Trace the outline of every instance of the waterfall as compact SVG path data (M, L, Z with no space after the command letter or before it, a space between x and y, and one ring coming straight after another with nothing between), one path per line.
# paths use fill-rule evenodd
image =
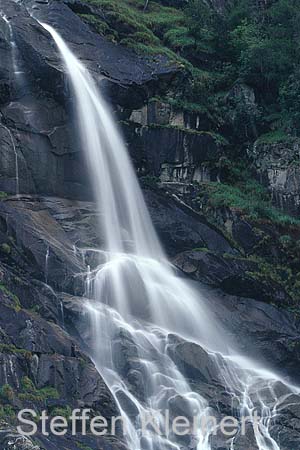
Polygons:
M50 248L48 245L47 248L45 258L45 265L44 269L45 275L45 283L48 284L48 276L49 264Z
M75 100L81 140L94 190L99 219L99 232L105 236L105 249L98 251L99 266L87 268L86 308L93 332L92 356L98 369L112 392L126 423L128 445L132 450L177 449L182 447L200 450L212 450L211 437L217 426L209 423L207 427L201 427L203 419L208 419L212 411L206 398L194 390L170 356L170 349L178 342L186 340L200 345L215 371L218 383L225 387L227 393L234 400L236 413L239 417L247 416L259 450L280 450L280 444L271 436L272 422L277 416L282 400L278 386L284 386L285 399L299 393L299 389L287 383L276 374L269 371L240 355L197 291L185 280L178 277L165 256L153 226L126 148L106 104L101 96L94 80L82 63L74 56L58 33L50 25L43 24L44 28L51 34L61 53L71 84ZM162 411L168 411L173 415L182 406L187 417L195 417L195 426L188 437L180 437L171 432L163 436L150 429L147 435L142 435L141 418L145 412L155 415L160 425L164 419ZM126 362L122 358L122 347L127 344ZM229 448L238 450L233 436ZM260 420L255 423L256 409Z
M12 62L13 76L15 80L17 90L20 95L24 86L24 71L19 68L19 66L18 62L20 59L18 50L16 42L14 36L14 34L12 26L10 22L5 15L2 14L2 18L6 23L8 28L11 51Z

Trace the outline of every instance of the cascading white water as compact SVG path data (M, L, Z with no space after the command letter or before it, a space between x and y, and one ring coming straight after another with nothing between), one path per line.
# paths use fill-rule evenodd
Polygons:
M105 250L97 252L100 263L94 270L88 270L86 295L91 299L85 304L94 329L94 359L98 369L106 381L112 392L128 426L128 444L131 449L165 449L185 447L212 450L211 437L215 427L209 426L204 429L200 426L201 419L210 416L210 410L207 400L193 390L169 355L174 340L182 338L196 342L204 349L216 371L219 383L226 387L227 392L235 401L236 415L248 417L248 422L252 425L258 450L280 450L280 444L271 437L272 421L277 415L282 402L277 385L284 386L285 399L299 393L299 389L286 383L277 375L265 370L237 353L224 332L207 309L201 296L182 279L178 278L166 258L156 235L128 154L107 106L103 100L91 75L72 53L57 32L50 25L42 24L52 36L60 51L70 78L75 98L83 148L86 156L100 217L100 229L105 235ZM145 411L152 412L162 421L159 410L175 411L180 403L184 405L185 415L197 417L196 433L191 434L189 443L176 435L160 436L154 432L142 437L140 417ZM130 368L125 370L118 348L125 339L129 348L126 363ZM257 408L260 418L258 426L254 426L254 413ZM229 448L238 450L233 437Z
M11 50L12 66L12 72L13 78L15 82L15 87L19 95L20 94L21 94L24 89L25 80L24 79L24 72L19 65L20 57L15 39L13 29L11 24L7 17L3 14L2 13L2 17L4 21L5 21L7 25Z

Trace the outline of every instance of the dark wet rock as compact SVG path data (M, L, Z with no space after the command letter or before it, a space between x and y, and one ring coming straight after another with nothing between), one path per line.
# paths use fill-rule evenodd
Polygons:
M67 356L72 356L72 351L74 343L62 329L56 325L46 321L36 314L32 312L3 305L1 301L0 307L1 313L0 325L2 330L14 346L29 352L53 354L57 353Z
M200 293L212 312L216 315L218 322L222 324L229 342L233 339L240 352L258 362L262 362L266 367L270 367L276 372L280 372L285 376L289 377L297 384L299 380L300 355L299 351L300 339L299 321L292 313L269 304L251 299L228 295L220 290L214 290L200 289ZM237 342L235 336L240 337Z
M0 343L0 356L1 360L0 381L1 385L8 383L11 387L17 391L21 389L23 377L29 377L38 390L52 385L65 400L69 406L90 408L101 413L108 418L114 415L118 415L118 410L112 396L105 383L90 360L79 348L77 342L58 326L47 322L35 313L31 313L24 310L17 311L10 307L3 306L1 301L0 327L2 336ZM25 397L23 401L39 404L39 399L34 397Z
M126 450L127 448L124 442L121 441L118 437L107 435L102 437L73 435L69 432L64 436L51 436L51 440L38 431L33 440L18 433L16 428L2 421L0 423L0 440L1 450L56 450L64 448L68 448L68 450L82 450L82 448L91 449L102 448L106 450Z
M10 23L17 50L13 63L11 52L11 37L8 24L0 18L0 116L1 120L0 133L1 152L0 190L11 193L16 193L16 180L15 153L18 155L20 192L25 193L40 193L86 199L91 197L91 190L88 182L83 155L80 150L77 129L73 122L73 107L60 56L50 34L28 13L23 4L18 4L9 0L3 0L0 6ZM181 71L164 57L154 60L141 57L124 47L110 43L102 37L94 32L63 2L52 1L48 4L35 3L34 14L41 20L53 25L63 36L76 53L89 67L98 81L100 87L119 111L140 107L152 93L179 75ZM15 77L13 64L17 65L18 70L22 73L22 80Z
M166 57L158 57L157 60L153 60L138 56L134 52L119 45L112 44L100 35L93 33L89 27L71 10L77 7L71 2L63 2L51 1L46 5L38 5L34 12L36 17L54 27L62 36L81 59L86 62L89 68L94 72L105 75L108 79L120 85L128 85L135 84L136 87L150 82L164 76L170 80L178 71L178 67L170 63Z
M65 357L61 355L40 355L38 362L38 368L36 376L36 383L39 388L47 386L55 386L58 391L67 402L70 405L90 408L100 413L109 420L113 416L118 415L118 409L110 392L103 380L92 363L78 351L78 355L71 357Z
M130 418L134 419L135 418L139 415L139 411L138 409L131 399L127 396L125 392L121 390L120 390L116 392L116 396L121 407L126 412Z
M124 122L125 135L131 155L139 171L148 175L159 177L165 183L182 183L186 184L210 180L216 181L218 175L217 162L224 153L224 146L219 142L214 134L203 130L199 125L203 123L199 118L185 112L179 111L170 104L157 100L152 100L138 110L133 110L128 121Z
M196 249L196 250L185 252L176 256L173 260L174 264L189 276L199 281L221 289L228 294L251 298L270 303L275 303L280 306L284 304L292 303L289 295L283 287L270 278L266 277L261 279L259 278L260 268L259 264L255 261L231 255L219 255L205 249Z
M72 436L70 432L66 436L52 437L51 441L46 437L39 434L38 439L43 450L57 450L62 448L66 448L69 450L81 450L84 448L92 449L115 450L129 450L125 442L119 438L115 436L111 436L108 434L104 436L98 437L92 436L86 435L88 436Z
M222 153L222 148L215 141L211 134L188 130L184 130L177 127L164 127L156 126L141 129L141 134L143 142L143 147L147 156L148 166L152 174L159 177L163 182L182 182L203 181L203 177L205 172L204 165L210 162L217 162Z
M197 344L185 341L180 342L180 340L174 336L169 336L168 353L188 379L198 380L200 382L218 383L219 377L217 368L209 354L201 347Z
M55 288L59 288L72 293L82 291L82 278L77 275L85 272L88 263L93 268L101 262L101 254L86 249L97 247L101 248L103 241L99 219L101 212L97 213L94 204L89 202L71 201L66 199L51 197L33 197L27 196L20 199L8 198L0 204L0 242L10 246L10 254L4 255L9 265L13 260L21 268L29 271L35 277ZM146 200L155 226L168 252L172 255L176 252L202 247L206 247L214 251L222 253L236 253L226 238L201 215L196 213L174 197L167 195L163 191L145 190Z
M45 207L41 204L30 199L19 200L15 199L11 201L5 201L0 203L0 215L3 232L12 238L11 243L13 250L8 258L18 263L21 268L29 270L36 277L55 287L59 286L66 290L73 289L74 280L74 276L84 270L81 262L74 254L73 244L69 240L65 232L51 216Z
M150 211L151 217L161 239L169 254L173 255L184 250L202 247L206 247L214 251L222 253L234 253L235 251L231 246L227 239L216 229L206 221L205 217L199 214L187 207L175 197L165 195L159 191L147 190L145 194L147 205Z

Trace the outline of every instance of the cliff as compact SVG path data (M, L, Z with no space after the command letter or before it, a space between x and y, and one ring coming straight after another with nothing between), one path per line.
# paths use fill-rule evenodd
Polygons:
M209 297L213 309L224 324L231 323L233 332L240 332L241 347L291 378L299 383L299 282L300 248L298 142L296 126L285 124L287 103L275 113L262 95L261 81L253 80L252 65L244 78L233 64L245 49L237 56L222 46L222 36L216 36L216 24L210 29L208 24L227 21L226 36L246 24L220 0L201 5L201 17L207 17L207 33L199 37L183 1L150 1L145 13L142 1L123 2L95 0L33 1L14 2L2 0L0 9L0 368L0 444L3 449L35 450L60 448L79 449L118 449L127 447L121 436L80 439L68 436L62 440L47 440L40 433L35 440L20 438L15 429L15 414L22 406L40 410L46 406L53 415L58 411L66 414L73 407L87 407L107 418L119 413L119 407L93 362L89 332L79 298L85 294L82 273L95 264L92 253L78 250L103 246L103 238L96 233L97 217L74 117L74 101L60 57L50 36L37 20L53 25L93 75L110 104L124 136L142 186L152 219L168 255L179 271L189 277ZM170 355L196 388L209 398L210 406L224 415L230 410L231 400L208 360L205 349L170 335ZM134 367L132 343L123 334L115 338L125 378L134 390L139 388L139 380L130 380L130 370ZM273 432L283 436L281 450L289 450L290 441L299 446L300 436L291 419L299 420L298 408L294 412L285 412L283 427ZM240 450L254 449L253 435L238 444ZM276 98L268 103L274 105L279 91L277 85L267 94ZM215 449L230 449L228 443L215 442ZM249 345L249 335L255 345ZM267 13L262 5L261 14Z

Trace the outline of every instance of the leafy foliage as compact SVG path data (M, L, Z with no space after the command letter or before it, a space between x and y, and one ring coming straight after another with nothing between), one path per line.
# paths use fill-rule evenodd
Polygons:
M249 181L235 185L231 185L223 183L213 183L205 184L205 189L200 196L208 192L209 198L209 202L214 208L229 207L238 210L253 220L269 220L277 224L286 225L300 225L300 221L288 215L284 214L272 206L267 192L262 186L253 180L249 180Z
M21 393L19 393L18 398L21 400L26 400L34 402L43 402L49 399L58 399L59 395L58 391L54 388L50 386L45 387L40 389L37 389L34 384L30 378L25 376L21 381Z

